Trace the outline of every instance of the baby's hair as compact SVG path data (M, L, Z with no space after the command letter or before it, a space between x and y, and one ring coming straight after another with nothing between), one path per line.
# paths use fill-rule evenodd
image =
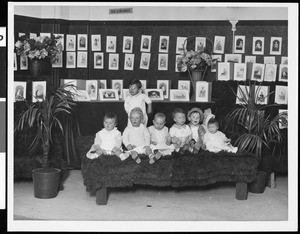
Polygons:
M104 121L107 119L114 119L115 121L116 126L117 124L117 115L116 114L112 112L107 112L109 113L106 113L104 117Z
M130 113L130 117L133 113L139 113L139 114L142 120L143 118L143 113L141 108L137 107L136 107L132 109Z
M162 119L166 120L166 117L164 113L159 112L155 114L154 119L159 118L164 118Z
M207 124L207 125L212 124L217 124L215 125L219 126L219 123L216 118L212 117L213 118L210 118Z
M180 108L176 108L172 113L172 118L175 118L175 116L177 113L181 113L185 114L185 112Z
M139 79L136 79L132 80L129 84L129 86L133 85L137 85L138 89L141 89L142 88L142 84L140 80Z

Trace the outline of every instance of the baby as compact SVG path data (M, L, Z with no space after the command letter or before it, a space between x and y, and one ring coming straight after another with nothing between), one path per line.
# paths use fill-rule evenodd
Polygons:
M170 129L170 135L172 138L172 143L175 144L175 151L181 153L181 154L185 153L186 149L187 150L193 151L189 144L192 139L192 132L189 126L185 124L186 118L185 114L182 109L178 108L172 112L172 116L175 122L175 123Z
M145 154L149 155L149 158L153 157L152 150L151 152L150 145L150 134L147 128L142 123L143 117L143 113L141 109L137 107L131 110L130 115L130 119L131 125L127 126L124 131L123 134L123 142L128 151L125 152L125 160L130 154L134 160L138 163L142 162L138 154Z
M116 126L117 124L117 117L114 113L110 112L106 114L105 114L103 122L104 127L101 131L97 132L94 141L94 143L91 148L87 153L86 155L89 159L93 159L103 155L111 154L116 155L121 158L126 156L123 152L122 154L122 147L121 149L122 141L121 132L117 130Z
M153 152L154 152L154 156L150 159L150 164L154 163L156 161L162 156L171 154L174 150L175 148L173 144L171 144L172 142L171 136L169 134L168 129L165 125L166 121L166 116L162 113L156 113L154 117L153 123L154 125L149 127L150 137L150 147Z
M202 142L206 145L206 149L211 152L215 152L216 153L221 151L224 150L224 151L236 153L238 149L237 147L233 147L230 143L231 140L226 137L225 134L220 131L218 131L219 127L219 123L218 122L215 118L211 118L208 122L207 129L209 130L205 133L204 138L204 142Z
M140 81L141 80L135 79L129 85L129 96L126 97L124 104L125 111L127 112L129 118L130 113L133 108L138 107L142 110L143 116L142 124L146 126L147 126L148 118L147 113L150 114L152 111L152 102L151 100L146 94L142 93L142 85ZM146 102L148 105L147 112L146 114ZM130 121L128 117L128 126L130 125Z
M199 124L203 121L204 116L202 111L201 110L201 109L195 107L188 111L187 117L188 115L189 125L190 129L191 127L192 135L192 139L190 145L193 150L194 155L195 154L198 153L201 148L204 148L203 139L204 133L205 135L205 130L203 126Z

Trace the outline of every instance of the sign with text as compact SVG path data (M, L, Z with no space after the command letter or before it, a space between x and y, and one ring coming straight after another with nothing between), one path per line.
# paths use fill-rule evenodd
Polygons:
M109 9L109 14L120 14L133 13L133 9L131 8L119 8L117 9Z
M0 47L6 47L6 27L0 27Z

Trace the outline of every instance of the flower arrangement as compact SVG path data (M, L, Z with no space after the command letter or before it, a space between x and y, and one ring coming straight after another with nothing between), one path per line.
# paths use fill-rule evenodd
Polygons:
M194 69L207 70L205 69L213 64L213 60L210 54L206 52L204 51L206 50L200 51L194 51L192 50L188 51L184 50L184 52L182 56L177 59L177 66L178 70L182 72L186 72L188 70L190 71Z
M49 38L48 36L38 37L34 39L29 39L26 35L22 35L24 36L19 37L17 42L15 43L15 47L18 55L25 56L31 59L42 59L49 58L52 63L59 59L59 55L62 51L62 45L60 41L61 36L54 37L56 36L53 35Z

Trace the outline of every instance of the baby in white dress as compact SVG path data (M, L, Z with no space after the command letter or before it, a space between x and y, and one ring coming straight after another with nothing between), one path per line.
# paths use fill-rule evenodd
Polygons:
M166 116L162 113L156 113L154 117L153 123L154 125L149 127L148 129L150 133L150 147L154 154L152 158L150 158L150 164L151 164L158 160L161 156L168 155L169 155L174 151L175 147L172 143L171 145L172 140L170 135L169 134L168 129L165 125L166 121Z
M117 122L117 116L113 113L109 112L111 113L107 113L104 117L103 123L104 127L101 131L97 132L94 141L94 143L86 155L89 159L93 159L98 157L102 155L116 155L119 157L123 157L125 156L121 148L122 142L121 132L117 130L116 126Z
M227 138L225 134L220 131L218 131L219 126L218 122L215 118L211 118L207 123L207 127L208 131L204 134L204 142L203 142L206 146L206 150L217 153L223 150L229 152L231 152L236 153L238 149L237 147L233 147L230 143L231 140Z

